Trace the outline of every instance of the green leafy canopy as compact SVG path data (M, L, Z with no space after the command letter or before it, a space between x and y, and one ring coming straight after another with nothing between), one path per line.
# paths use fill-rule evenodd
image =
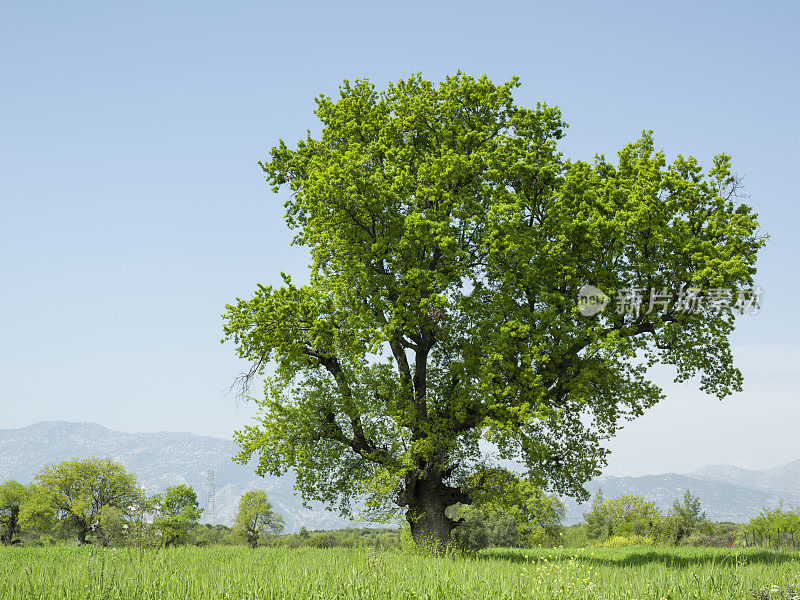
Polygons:
M260 490L253 490L243 494L240 499L238 510L234 526L235 531L247 540L251 547L256 548L260 536L271 535L276 535L282 532L284 525L284 520L282 516L274 512L265 492Z
M121 509L132 503L140 502L143 496L136 479L135 475L127 472L122 465L110 459L99 459L95 458L81 459L76 458L62 463L44 466L36 475L40 490L47 498L58 519L57 525L63 529L77 529L79 542L83 543L88 532L97 521L103 510L109 507ZM35 510L31 515L41 521L43 513Z
M764 243L754 212L739 198L740 185L727 155L718 155L706 173L692 157L679 156L669 163L648 132L622 149L615 164L600 155L591 162L565 160L556 146L567 128L558 109L544 104L524 108L513 101L518 79L501 84L459 73L436 84L415 75L379 91L366 79L343 83L337 100L320 94L315 111L323 126L318 140L309 134L292 149L281 140L261 165L273 192L287 186L285 221L296 232L294 243L309 247L312 258L309 284L298 286L285 274L282 287L259 285L254 295L226 307L224 333L257 376L272 364L258 423L236 433L243 462L258 454L258 472L279 475L293 468L302 497L338 506L346 514L354 500L366 498L375 509L402 506L434 511L421 490L435 490L446 504L472 501L475 475L488 465L479 441L493 442L501 458L521 461L532 483L585 498L584 483L599 472L607 453L603 445L625 419L633 419L662 398L662 391L647 378L646 367L657 362L674 366L681 382L698 375L702 389L721 398L741 388L741 374L733 366L729 337L734 325L732 314L707 311L579 314L577 292L587 282L607 291L635 287L648 290L752 286L757 253Z
M153 496L148 503L155 508L157 515L155 522L156 527L162 532L164 545L172 545L185 541L189 533L197 524L203 509L199 508L196 492L190 486L182 484L166 488L163 492Z

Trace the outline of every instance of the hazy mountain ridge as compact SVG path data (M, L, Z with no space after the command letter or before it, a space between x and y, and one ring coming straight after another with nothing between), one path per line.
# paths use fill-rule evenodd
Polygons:
M769 469L758 469L750 470L737 467L722 465L713 465L702 468L689 474L694 477L711 480L734 482L741 485L753 488L777 492L790 491L796 499L800 499L800 459L781 466Z
M689 474L676 474L672 473L634 477L624 477L602 476L592 481L586 486L593 496L602 488L606 500L623 494L633 494L643 496L654 503L663 511L667 511L676 498L681 499L687 489L699 498L708 517L715 521L747 522L765 506L776 506L782 501L791 504L800 503L800 481L795 481L795 486L776 489L738 484L739 478L734 482L724 480L720 471L713 476L704 477L695 472ZM590 509L590 502L580 504L568 499L566 503L567 507L566 523L575 523L583 520L583 513Z
M53 421L37 423L24 428L0 430L0 481L12 479L28 484L42 466L77 457L111 457L136 475L149 492L160 491L169 486L184 483L194 487L203 508L207 501L207 473L212 467L215 471L216 522L231 524L240 495L251 489L265 489L278 511L286 517L287 531L295 531L304 525L310 529L334 528L359 525L319 506L311 510L304 509L293 491L293 477L257 477L253 466L234 463L231 458L239 451L233 441L183 432L129 433L113 431L95 423L73 423ZM688 489L700 498L711 519L739 522L747 521L765 506L773 506L782 501L800 505L800 460L772 469L750 470L732 466L712 465L687 474L667 474L627 477L602 476L589 483L586 488L593 496L601 487L607 499L626 493L642 495L665 510ZM590 504L567 499L567 523L579 522ZM210 514L204 514L201 520L211 522Z
M294 493L292 477L257 477L254 466L239 465L231 459L240 450L232 441L183 432L129 433L113 431L94 423L72 423L52 421L37 423L24 428L0 430L0 481L12 479L25 483L32 482L35 474L42 466L74 458L109 457L119 462L136 475L149 493L160 491L172 485L187 484L195 488L201 507L206 507L208 497L207 474L212 467L215 472L215 486L216 522L229 524L233 522L240 494L253 489L266 490L272 503L285 518L287 531L295 531L304 525L310 529L332 528L354 526L354 523L318 506L311 510L304 509ZM211 514L207 511L200 519L204 522L212 522Z

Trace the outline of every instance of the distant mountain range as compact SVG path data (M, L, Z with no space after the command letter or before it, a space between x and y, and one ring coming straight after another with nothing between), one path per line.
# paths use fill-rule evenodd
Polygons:
M310 510L302 507L299 497L294 494L292 477L257 477L253 467L234 463L231 459L239 449L231 440L180 432L144 433L128 433L113 431L94 423L73 423L56 421L38 423L19 429L0 429L0 482L11 479L26 483L32 482L34 475L42 466L78 457L112 457L136 475L149 492L158 492L171 485L186 484L194 488L205 511L202 522L232 523L240 494L253 489L265 490L276 508L286 519L287 531L297 531L302 525L311 530L368 525L346 520L316 504ZM589 483L586 488L594 495L601 487L606 498L630 493L644 496L665 510L688 489L699 498L710 519L722 521L744 522L757 514L762 507L775 505L782 501L792 505L800 504L800 460L773 469L751 470L730 466L709 466L687 474L668 474L627 477L603 476ZM567 524L579 522L589 505L567 500ZM210 512L208 471L214 468L214 518Z
M731 466L709 466L687 474L666 474L626 477L601 476L585 486L594 495L601 488L606 499L625 494L640 495L655 503L662 511L666 511L676 498L681 500L686 490L700 498L702 506L709 519L716 521L746 522L758 514L763 507L773 507L783 502L790 506L800 504L800 459L781 467L763 470L749 470ZM578 504L570 499L566 499L566 520L568 524L580 522L591 503ZM742 478L727 477L735 473ZM793 469L796 474L792 480L790 475Z
M239 465L231 460L239 449L231 440L202 436L183 432L129 433L113 431L95 423L51 421L38 423L19 429L0 429L0 482L11 479L24 483L32 482L35 474L42 466L76 458L109 457L123 464L128 471L135 474L148 493L158 492L172 485L185 484L193 487L204 510L200 521L229 524L233 523L241 493L256 489L265 490L275 509L284 516L287 532L297 531L302 525L312 530L366 525L345 519L319 505L313 505L311 510L303 508L299 497L294 494L292 477L257 477L254 466ZM210 508L208 471L214 469L214 517Z

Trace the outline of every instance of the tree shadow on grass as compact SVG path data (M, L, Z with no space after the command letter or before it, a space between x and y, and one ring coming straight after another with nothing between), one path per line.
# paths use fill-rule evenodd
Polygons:
M525 549L493 549L480 555L480 559L525 563L535 562L538 557L546 557L549 562L566 562L571 560L596 566L640 567L645 565L660 564L666 567L681 568L712 565L719 566L734 566L737 562L737 555L740 564L755 564L773 566L796 562L800 567L800 553L745 549L722 552L714 548L712 552L683 555L679 546L673 550L659 548L628 550L624 548L614 549L599 548L595 549L590 548L554 550L550 553L537 549L526 555ZM688 548L693 551L703 551L699 548Z

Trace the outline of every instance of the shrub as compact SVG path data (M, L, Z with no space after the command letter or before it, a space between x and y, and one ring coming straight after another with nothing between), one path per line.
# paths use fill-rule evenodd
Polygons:
M652 545L654 542L653 538L635 534L625 536L613 536L594 545L597 547L610 548L637 545Z

